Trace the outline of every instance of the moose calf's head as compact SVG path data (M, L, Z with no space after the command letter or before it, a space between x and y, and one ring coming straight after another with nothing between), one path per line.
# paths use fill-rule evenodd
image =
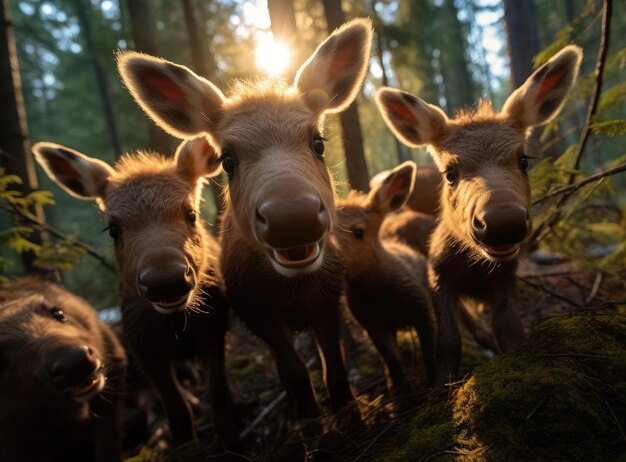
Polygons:
M87 402L105 388L107 366L97 346L103 344L96 326L84 324L95 324L95 319L75 318L63 308L71 300L50 298L34 291L7 293L0 288L0 413L8 408L39 403L46 406L56 405L70 401ZM35 288L43 285L43 281L37 281Z
M172 135L185 138L206 134L215 146L229 181L227 192L235 223L228 233L235 233L268 257L275 270L287 277L314 271L323 263L325 245L333 228L334 212L334 188L324 157L323 118L325 114L341 112L354 100L362 84L368 64L372 32L369 20L358 19L347 23L325 40L299 70L292 86L276 80L237 83L228 98L214 85L186 68L163 60L132 52L120 54L118 64L123 80L138 103L151 118Z
M163 314L170 314L193 306L199 298L199 279L203 278L207 262L205 247L206 233L199 217L200 196L202 188L202 177L216 175L220 169L213 150L205 138L198 138L181 143L174 160L168 160L157 155L144 153L122 156L114 168L99 160L62 146L50 143L37 143L33 148L37 160L53 180L72 196L82 199L94 199L108 218L108 231L114 241L123 296L138 295L148 300L157 311Z
M385 172L385 177L381 176L368 195L352 192L347 198L339 201L337 213L340 231L338 234L342 257L348 273L348 277L353 277L371 269L381 244L379 236L380 228L387 214L399 209L405 204L413 189L417 167L413 161L407 161L392 170Z
M531 127L547 123L560 112L567 94L575 80L583 53L577 46L567 46L532 74L506 101L502 110L497 114L488 103L483 103L473 112L462 113L449 120L441 109L409 94L388 88L378 90L377 102L387 124L399 139L409 146L429 145L432 157L444 178L442 194L442 219L458 240L478 258L500 261L516 258L521 243L531 230L530 205L530 189L527 173L529 160L525 152L525 142Z

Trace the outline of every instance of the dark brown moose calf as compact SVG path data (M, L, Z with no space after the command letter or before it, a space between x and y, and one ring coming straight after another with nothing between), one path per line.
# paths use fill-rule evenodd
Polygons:
M114 241L119 276L123 330L126 343L157 389L166 411L175 444L179 445L194 439L196 435L191 411L181 392L174 370L174 359L195 355L202 361L208 387L208 394L217 432L223 444L234 446L237 442L231 400L224 369L224 338L227 325L227 304L222 292L218 261L220 248L214 238L207 233L199 214L202 178L216 174L220 168L213 151L204 137L182 143L173 159L167 159L153 153L124 154L113 168L98 159L88 157L71 149L51 143L38 143L33 148L37 159L52 179L73 196L82 199L95 199L108 219L108 230Z
M384 361L395 393L398 394L407 381L397 350L396 335L398 329L406 327L416 328L420 341L428 383L432 380L434 369L434 351L435 331L431 300L427 282L425 257L396 239L381 239L378 233L386 215L402 207L413 189L416 165L412 162L405 163L388 172L386 177L367 195L353 193L338 203L338 222L341 230L338 234L342 256L346 269L348 305L355 318L363 325Z
M409 94L391 89L380 89L377 95L377 102L386 122L400 140L411 146L428 144L435 162L444 179L441 197L440 220L430 242L429 282L433 293L438 331L436 350L437 371L436 382L442 384L457 372L461 353L461 344L457 322L460 296L484 301L491 309L493 330L500 350L507 351L519 345L524 340L524 331L517 312L516 269L521 244L531 230L530 205L530 187L526 172L529 162L525 152L525 141L531 127L547 123L559 113L568 92L576 78L582 54L578 47L567 46L541 67L508 98L500 113L495 112L489 103L483 103L474 111L463 113L449 120L442 110Z
M340 346L338 306L343 277L334 237L335 205L334 185L324 159L324 142L322 127L324 115L342 111L352 102L361 87L368 64L372 33L370 21L360 19L349 22L327 38L299 70L292 86L276 79L237 83L228 98L211 83L185 68L163 60L134 53L123 53L118 60L124 82L143 109L168 132L181 138L207 134L218 150L223 167L229 178L222 229L222 267L229 300L234 310L253 332L266 342L274 352L280 377L288 392L297 418L312 418L320 414L306 367L292 345L289 332L293 329L313 328L322 357L326 384L333 411L337 411L353 399Z
M121 461L117 439L121 430L121 410L126 368L126 357L120 342L109 327L100 323L96 312L87 302L56 285L34 278L24 278L0 287L0 461L39 462L95 461L100 462Z

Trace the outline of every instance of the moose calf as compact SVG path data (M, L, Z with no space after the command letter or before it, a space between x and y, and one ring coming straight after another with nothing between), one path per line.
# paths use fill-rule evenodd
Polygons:
M350 388L340 345L338 309L343 277L334 237L335 195L333 181L324 160L323 120L325 115L342 111L353 101L362 85L368 64L372 33L371 22L362 19L349 22L329 36L299 70L293 85L272 79L237 83L228 98L214 85L186 68L163 60L136 53L120 54L119 68L124 81L136 100L151 118L172 135L186 137L207 134L219 153L219 158L229 178L221 233L222 251L221 262L228 298L234 310L253 332L268 344L275 354L279 375L286 388L297 418L315 418L320 412L306 367L290 342L290 330L312 328L323 359L325 381L333 411L337 411L354 399Z
M401 365L396 343L396 333L399 328L414 327L419 336L428 382L432 381L434 370L434 348L435 334L431 300L427 283L425 258L418 252L397 240L380 238L379 231L386 215L402 207L413 189L416 168L414 162L405 162L394 169L366 195L352 193L338 204L339 237L341 253L346 269L348 305L355 318L363 325L384 361L396 394L407 382Z
M126 357L120 342L109 327L100 323L96 312L87 302L56 285L34 278L24 278L0 287L0 461L38 462L93 461L102 462L121 461L117 440L121 430L121 409L126 367Z
M203 177L217 174L220 169L213 150L204 137L181 143L173 160L149 153L128 154L121 156L114 168L103 162L62 146L49 143L37 143L33 149L37 159L49 176L71 195L80 199L95 199L108 219L108 230L114 242L119 278L123 330L126 343L158 391L166 412L175 444L179 445L196 438L191 410L183 397L174 370L174 360L183 356L196 355L202 362L208 386L209 398L217 432L223 445L234 446L237 442L231 399L224 369L224 345L228 314L218 265L219 247L214 238L207 233L199 212Z
M577 75L582 53L577 46L567 46L531 75L526 82L509 97L500 112L495 112L489 103L483 102L473 111L460 113L453 119L448 119L441 109L407 93L387 88L379 89L376 99L385 121L398 138L409 146L430 145L432 158L445 179L441 193L440 220L430 242L429 282L433 295L438 330L436 348L436 383L441 384L457 373L461 351L461 344L457 321L460 297L470 297L486 303L491 309L493 330L500 350L507 351L519 345L524 340L524 330L517 313L516 268L521 244L531 230L530 205L530 189L527 173L529 162L525 149L525 142L531 127L547 123L558 114Z

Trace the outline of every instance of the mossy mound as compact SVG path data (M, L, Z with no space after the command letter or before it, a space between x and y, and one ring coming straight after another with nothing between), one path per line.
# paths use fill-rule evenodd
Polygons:
M412 420L410 426L387 445L388 452L380 453L380 460L430 460L541 461L566 460L607 461L625 458L626 449L626 317L615 315L559 317L546 322L537 328L524 345L512 353L500 355L475 369L470 379L447 399L430 402Z

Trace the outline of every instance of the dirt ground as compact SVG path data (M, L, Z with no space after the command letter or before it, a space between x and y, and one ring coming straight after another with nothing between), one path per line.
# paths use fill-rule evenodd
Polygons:
M227 336L227 369L243 438L240 455L220 453L216 447L213 427L204 403L204 386L197 365L190 362L180 366L180 377L187 390L196 415L201 447L172 449L167 426L158 401L144 381L132 378L126 426L125 453L129 461L240 460L274 461L323 460L365 461L377 458L377 451L419 408L425 395L440 395L442 400L464 381L439 389L427 389L423 386L415 393L414 406L396 411L387 391L383 365L366 333L351 317L344 306L345 325L343 336L349 376L365 426L345 426L340 417L325 414L322 418L325 430L324 436L303 445L301 437L287 417L288 411L286 396L280 384L272 356L267 347L234 318ZM584 312L626 312L624 275L613 275L581 269L571 262L552 261L542 265L525 260L519 269L520 315L528 332L549 318ZM323 386L321 364L312 338L306 331L294 335L294 341L301 356L309 368L321 405L327 410L327 397ZM419 384L423 380L421 357L417 337L413 331L403 331L397 335L404 363ZM467 378L474 367L493 356L494 352L480 347L468 334L464 333L461 375ZM488 315L479 304L473 307L483 324L488 327Z

